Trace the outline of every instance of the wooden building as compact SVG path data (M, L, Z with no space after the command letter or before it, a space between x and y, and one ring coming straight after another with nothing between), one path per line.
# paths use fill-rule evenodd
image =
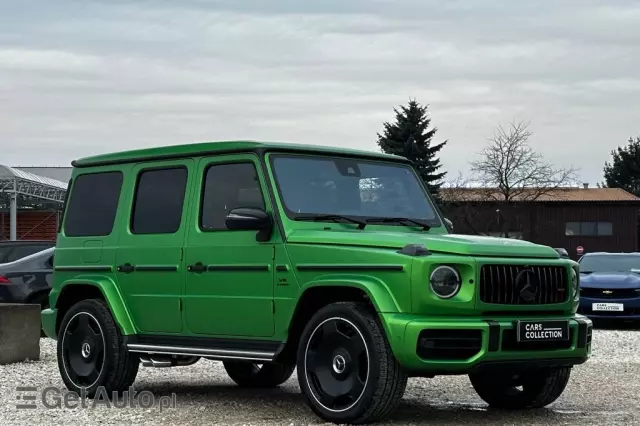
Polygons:
M640 198L619 188L590 188L586 185L579 188L564 188L542 193L534 190L524 191L513 198L512 202L503 202L497 191L484 188L441 188L444 214L453 222L455 233L497 236L522 239L567 250L571 258L578 259L577 247L583 247L584 253L600 251L617 252L629 252L638 251L639 229Z

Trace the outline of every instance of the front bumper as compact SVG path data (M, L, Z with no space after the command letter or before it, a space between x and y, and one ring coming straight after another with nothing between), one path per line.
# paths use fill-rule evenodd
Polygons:
M512 367L517 369L550 366L566 366L584 363L591 356L592 321L584 316L576 314L570 317L502 317L496 318L430 317L401 314L382 314L393 352L399 363L409 371L411 375L466 374L479 370L494 368L502 369ZM548 321L553 319L569 320L570 339L564 342L552 342L518 343L516 339L516 320ZM427 341L421 338L427 332L431 337L440 335L444 345L439 345L438 355L426 354L424 348Z
M578 312L590 318L597 319L615 319L636 320L640 320L640 297L628 298L604 298L582 297L581 295ZM609 304L610 307L617 307L622 305L622 311L612 310L593 310L593 304Z

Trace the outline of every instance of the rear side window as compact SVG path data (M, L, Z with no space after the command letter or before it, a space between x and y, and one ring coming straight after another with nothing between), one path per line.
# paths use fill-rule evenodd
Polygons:
M131 219L131 232L135 234L157 234L174 233L180 228L188 173L186 168L157 169L144 171L139 174Z
M123 177L122 172L114 171L81 175L77 177L71 191L66 210L64 225L65 235L73 237L98 236L107 236L112 232L122 185Z

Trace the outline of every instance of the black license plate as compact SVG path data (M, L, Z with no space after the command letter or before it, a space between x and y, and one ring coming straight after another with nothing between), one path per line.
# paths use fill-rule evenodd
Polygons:
M537 342L560 341L569 340L570 332L569 322L565 320L543 320L541 321L517 321L517 342Z

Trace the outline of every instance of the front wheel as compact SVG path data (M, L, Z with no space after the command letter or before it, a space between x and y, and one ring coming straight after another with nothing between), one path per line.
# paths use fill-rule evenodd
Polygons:
M512 409L540 408L551 404L562 394L568 383L571 370L570 366L543 370L532 370L511 374L474 374L469 376L472 385L479 396L493 408Z
M326 421L337 423L366 423L380 420L392 412L398 405L404 393L407 382L407 375L394 357L376 313L365 304L350 302L341 302L329 305L323 308L312 317L302 334L297 355L297 375L301 390L313 412Z
M125 390L133 384L139 368L139 357L127 351L123 341L123 337L106 304L103 300L92 299L79 302L71 307L64 316L58 332L57 347L58 366L63 380L68 389L80 394L83 389L87 397L93 398L101 386L107 393L106 397L111 397L112 392L120 392Z

